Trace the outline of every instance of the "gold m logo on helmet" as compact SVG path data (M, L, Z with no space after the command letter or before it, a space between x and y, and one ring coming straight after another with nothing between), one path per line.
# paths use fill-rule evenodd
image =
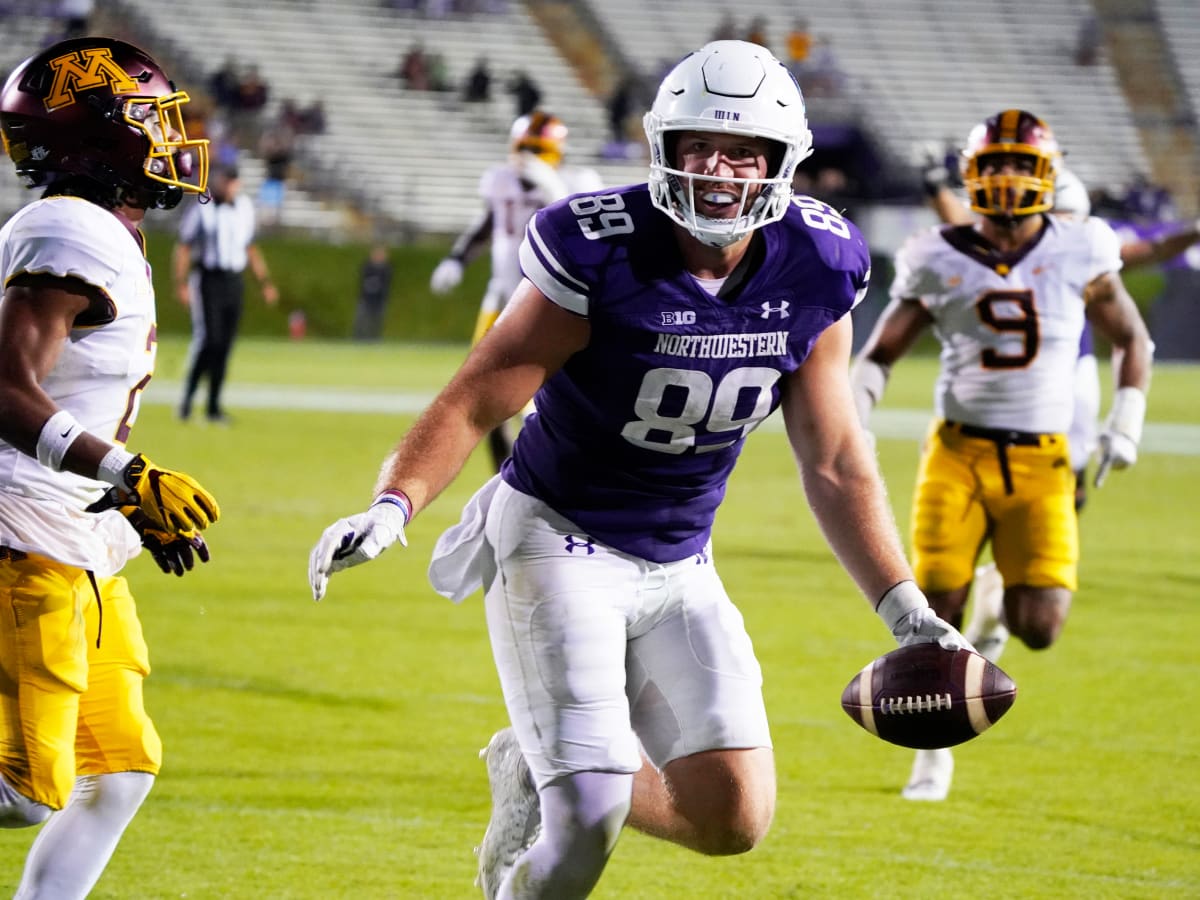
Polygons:
M108 48L93 48L75 52L50 60L49 65L55 75L49 95L44 100L47 112L72 104L77 90L91 90L107 84L114 94L136 92L137 84L122 68L115 63Z

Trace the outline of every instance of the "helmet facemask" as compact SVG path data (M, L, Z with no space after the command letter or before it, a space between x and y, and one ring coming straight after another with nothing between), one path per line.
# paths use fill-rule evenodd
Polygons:
M207 187L209 163L207 139L189 139L181 107L189 98L186 92L176 91L163 97L135 97L126 99L121 106L121 114L125 122L143 132L150 143L143 169L145 177L185 193L203 194Z
M666 160L674 161L678 132L664 132L663 145L664 162L656 166L652 161L650 184L652 199L655 205L700 241L713 247L723 247L737 242L759 227L783 218L791 199L795 163L788 160L789 149L784 145L773 141L766 177L757 178L691 173L667 164ZM713 218L702 215L697 211L696 196L705 192L710 185L728 186L740 193L736 214L730 217Z

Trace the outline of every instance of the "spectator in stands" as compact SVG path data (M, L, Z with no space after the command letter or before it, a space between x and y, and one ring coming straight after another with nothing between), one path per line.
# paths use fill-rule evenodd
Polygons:
M817 38L811 63L806 69L801 84L804 94L820 97L839 97L844 85L845 77L830 37L824 35Z
M814 40L806 18L796 17L786 39L787 59L788 65L794 76L799 80L803 71L807 65L812 51Z
M60 0L57 10L57 14L62 21L62 40L87 36L90 32L90 24L94 9L94 0Z
M432 52L427 55L428 67L428 90L442 92L454 90L449 74L448 66L444 55L440 52Z
M239 79L235 104L236 108L243 112L258 112L265 106L269 98L269 88L258 67L253 65L246 68Z
M404 87L410 90L424 91L429 89L429 81L428 60L424 47L423 42L418 39L411 43L401 60L396 73L402 82Z
M762 16L755 16L751 21L745 32L744 39L745 41L759 45L769 49L768 31L769 30L766 18Z
M259 152L265 166L264 175L258 194L258 219L265 228L279 224L294 155L294 134L286 125L279 124L265 130L260 141Z
M375 244L361 267L358 299L352 330L353 339L360 341L376 341L382 336L384 313L389 295L393 272L387 246L383 244Z
M240 71L236 59L232 56L227 56L220 69L213 73L209 82L209 90L218 105L227 108L231 108L236 105L240 80Z
M734 40L739 38L739 29L735 20L731 13L727 12L714 29L711 36L711 40Z
M538 108L541 102L542 92L526 71L520 70L515 72L507 90L515 97L515 114L517 118L528 115Z
M318 98L313 100L310 104L299 111L300 127L296 130L302 134L311 135L324 134L327 128L327 121L323 101Z
M1098 16L1093 13L1088 13L1081 20L1077 31L1074 52L1074 62L1080 66L1092 66L1098 62L1103 36L1101 24Z
M611 139L614 143L623 144L629 140L628 121L636 99L636 79L629 75L625 75L617 84L608 100L607 108Z
M278 116L279 121L282 126L289 129L295 133L299 133L302 128L302 114L296 101L290 97L282 100L279 107Z
M464 82L462 93L462 99L467 103L484 102L490 101L491 96L491 74L487 58L480 56Z

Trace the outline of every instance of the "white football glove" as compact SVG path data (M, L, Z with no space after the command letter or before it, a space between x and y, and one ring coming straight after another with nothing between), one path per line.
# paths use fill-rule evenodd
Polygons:
M1138 455L1138 446L1143 430L1146 407L1145 393L1135 387L1123 387L1116 391L1109 414L1099 439L1099 451L1100 459L1094 481L1095 488L1101 488L1110 470L1120 470L1130 467L1136 463Z
M309 578L314 600L319 601L325 594L330 576L335 573L374 559L395 542L408 546L404 528L407 523L407 515L399 505L386 501L378 501L365 512L340 519L326 529L310 554L309 567Z
M974 650L973 646L950 624L936 615L923 594L913 581L904 581L891 588L880 601L877 611L901 647L924 642L935 642L947 650L967 649Z
M463 263L459 260L448 256L440 262L431 275L430 286L435 294L445 294L457 287L462 281L464 268Z

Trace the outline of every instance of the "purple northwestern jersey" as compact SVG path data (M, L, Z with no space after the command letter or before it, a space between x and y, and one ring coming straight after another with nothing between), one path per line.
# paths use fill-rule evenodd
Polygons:
M709 294L685 269L670 219L652 206L646 184L575 196L542 209L529 224L520 252L523 274L557 305L590 320L590 342L537 392L535 413L526 420L501 474L512 487L541 499L592 537L618 549L655 562L672 562L703 551L708 542L714 518L746 436L780 404L780 379L803 364L819 334L847 314L865 294L870 264L867 246L857 229L826 204L808 197L796 198L783 219L759 229L749 276L728 298Z

